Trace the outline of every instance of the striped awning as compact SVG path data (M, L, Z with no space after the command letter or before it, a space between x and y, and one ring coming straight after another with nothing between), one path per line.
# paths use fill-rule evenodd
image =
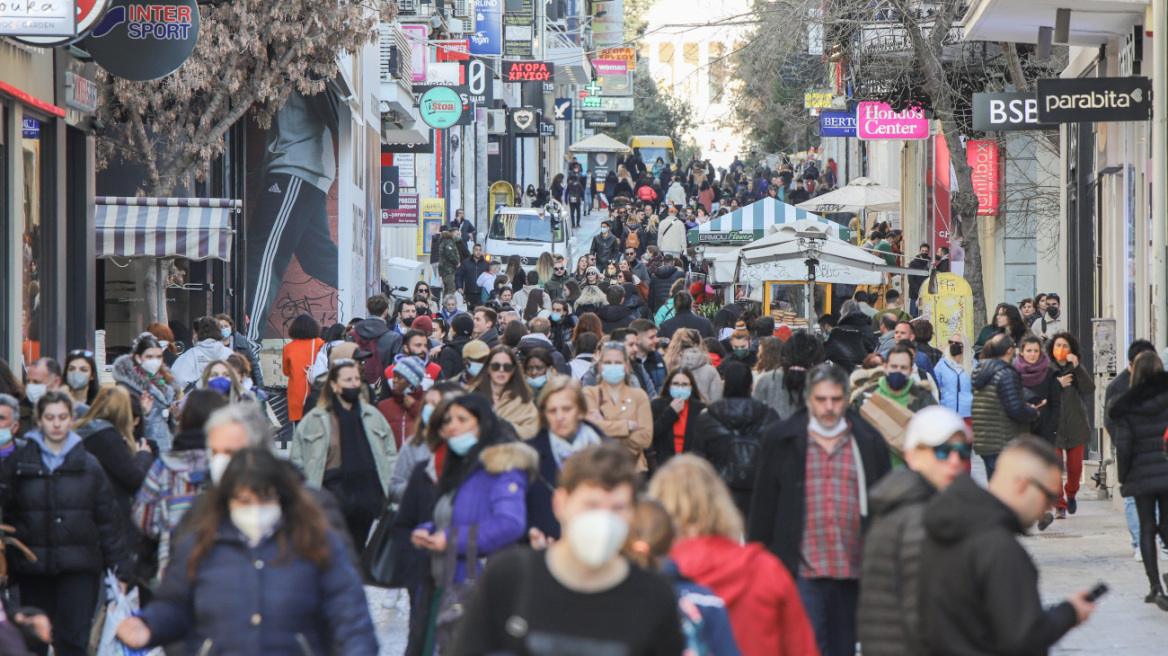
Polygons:
M804 210L768 197L717 218L688 231L688 244L745 244L765 236L769 231L770 227L776 224L786 224L807 219L811 219L827 224L833 235L846 239L850 231L845 227Z
M242 207L242 201L227 199L111 197L96 197L95 203L96 247L98 258L119 257L131 258L142 257L164 258L179 257L195 260L216 259L227 261L231 259L233 231L231 225L231 214Z

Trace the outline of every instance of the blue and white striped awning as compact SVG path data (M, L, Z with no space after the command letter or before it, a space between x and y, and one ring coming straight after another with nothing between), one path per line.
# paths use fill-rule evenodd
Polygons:
M807 219L815 220L827 224L833 235L846 239L850 232L847 228L819 216L780 201L768 197L717 218L688 231L688 240L689 244L745 244L765 236L772 225L791 223Z
M119 257L151 257L156 258L179 257L194 260L217 259L227 261L231 260L233 231L231 225L231 214L242 207L241 201L226 199L180 198L96 197L95 203L96 249L98 258Z

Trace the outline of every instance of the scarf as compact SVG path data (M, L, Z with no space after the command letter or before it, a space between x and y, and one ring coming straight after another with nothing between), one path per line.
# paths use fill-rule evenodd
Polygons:
M1014 364L1014 368L1021 374L1022 382L1025 387L1032 387L1041 384L1045 379L1050 366L1050 358L1043 352L1038 361L1033 364L1028 363L1020 356L1016 357Z
M878 380L877 388L877 392L903 406L907 407L911 390L913 386L913 378L910 376L904 389L898 392L893 391L888 385L886 378L882 377Z
M379 518L385 503L384 494L362 418L362 405L359 401L346 410L339 401L334 403L333 410L339 432L341 452L341 465L338 469L326 471L322 487L329 490L337 497L343 514L351 529ZM356 539L364 538L353 534Z
M563 462L572 455L592 445L599 445L602 441L600 436L588 423L581 422L576 434L571 441L557 435L549 430L548 434L552 452L558 468L562 468Z

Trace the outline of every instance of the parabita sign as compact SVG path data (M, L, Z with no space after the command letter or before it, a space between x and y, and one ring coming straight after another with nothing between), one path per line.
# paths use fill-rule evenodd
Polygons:
M1038 121L1044 123L1139 121L1148 120L1151 116L1151 79L1144 77L1134 76L1113 78L1095 78L1041 79L1037 81Z

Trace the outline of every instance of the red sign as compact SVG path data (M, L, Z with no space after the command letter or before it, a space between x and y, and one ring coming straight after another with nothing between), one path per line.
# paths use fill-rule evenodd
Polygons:
M503 82L546 82L551 81L554 75L554 63L533 61L509 61L504 63L503 74Z
M462 39L460 40L436 41L436 62L444 62L465 61L469 60L469 39Z
M417 226L419 213L419 196L416 194L401 194L398 198L398 209L381 209L381 221L382 225L406 225Z
M972 175L973 186L978 198L979 203L978 216L992 216L998 214L1000 202L1000 180L999 149L996 141L966 141L967 161L973 170Z
M933 157L929 174L929 190L931 202L932 243L934 250L950 246L952 218L951 207L951 165L950 152L944 134L938 133L933 139Z

